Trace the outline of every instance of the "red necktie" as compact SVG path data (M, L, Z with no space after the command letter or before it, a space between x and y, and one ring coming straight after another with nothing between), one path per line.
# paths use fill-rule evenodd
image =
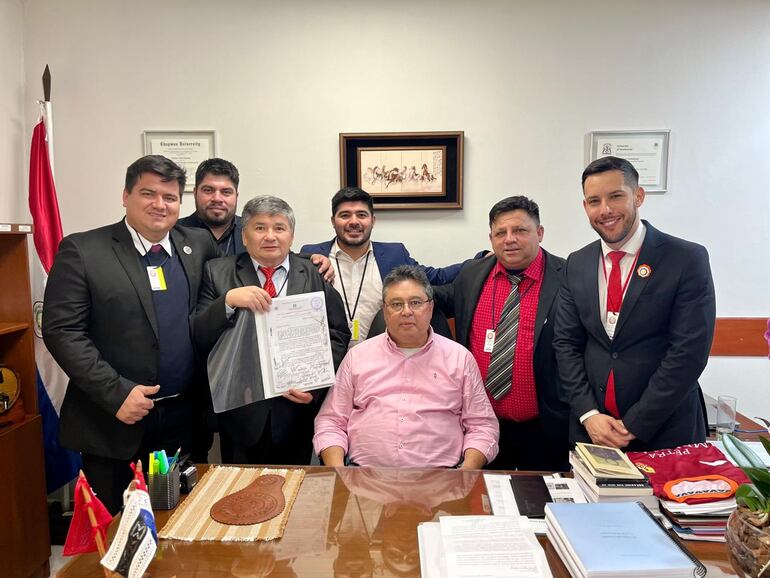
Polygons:
M625 252L621 251L612 251L608 253L612 263L612 268L607 283L607 312L619 313L620 311L623 299L623 290L621 280L620 260L625 256ZM616 402L614 372L611 368L608 378L604 404L607 411L614 417L620 419L620 414Z
M262 288L272 297L276 297L277 295L276 289L272 279L273 275L277 268L269 267L261 267L260 265L259 269L265 276L265 281Z

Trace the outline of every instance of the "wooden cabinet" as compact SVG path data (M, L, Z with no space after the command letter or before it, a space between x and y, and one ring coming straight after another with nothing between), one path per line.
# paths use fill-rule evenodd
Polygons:
M0 362L14 370L19 378L21 391L19 403L23 404L24 414L15 424L0 427L0 529L0 575L7 577L47 576L50 547L43 448L42 420L38 412L36 372L34 357L34 329L31 297L28 253L31 225L0 225L0 341Z

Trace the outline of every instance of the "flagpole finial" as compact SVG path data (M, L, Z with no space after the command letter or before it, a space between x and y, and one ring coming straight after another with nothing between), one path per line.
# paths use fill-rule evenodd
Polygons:
M47 63L42 77L43 88L44 94L44 99L46 102L50 102L51 88L51 75L49 67Z

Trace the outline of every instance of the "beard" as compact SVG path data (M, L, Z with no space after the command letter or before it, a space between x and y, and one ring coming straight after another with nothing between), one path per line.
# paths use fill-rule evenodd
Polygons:
M203 210L199 210L198 213L202 221L207 225L211 227L217 227L228 224L234 219L235 211L227 211L221 216L209 212L208 208L203 208Z
M627 239L630 235L632 230L638 219L638 214L635 210L630 220L624 223L624 225L619 233L611 235L600 227L595 225L592 222L592 227L604 242L610 245L616 244Z
M362 234L360 238L355 239L351 239L346 235L344 229L341 234L337 233L338 242L341 241L345 245L353 247L358 247L364 245L369 242L371 234L371 229L367 230L363 229L361 231Z

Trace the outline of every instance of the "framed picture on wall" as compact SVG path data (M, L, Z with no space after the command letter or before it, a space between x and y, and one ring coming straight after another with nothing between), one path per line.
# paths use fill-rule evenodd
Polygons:
M376 210L401 209L462 209L463 131L453 132L402 133L340 133L340 161L341 187L358 186L373 196Z
M216 156L216 132L212 130L199 130L197 131L144 131L144 149L145 155L162 155L172 160L185 169L187 174L187 181L184 192L192 192L194 185L194 177L196 169L202 161Z
M670 130L632 130L628 131L592 131L591 136L588 163L605 156L614 156L622 158L631 162L639 173L639 185L649 192L667 192L667 178L669 159L669 142Z

